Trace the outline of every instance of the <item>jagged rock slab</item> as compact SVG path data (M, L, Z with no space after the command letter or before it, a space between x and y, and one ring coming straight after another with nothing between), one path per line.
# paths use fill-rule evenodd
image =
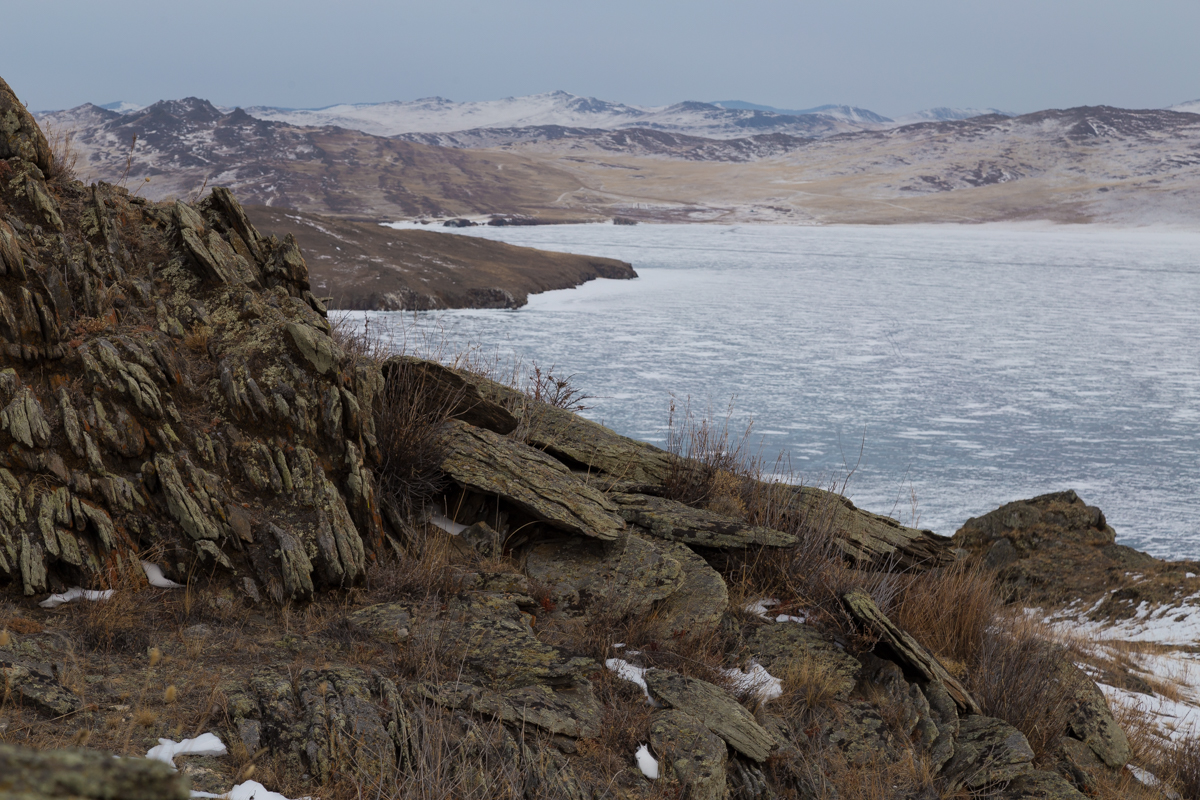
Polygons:
M625 437L567 410L540 404L527 410L530 443L561 459L566 459L621 479L662 485L669 473L669 453L649 444Z
M854 561L864 564L888 564L898 569L931 568L946 565L954 560L950 539L926 530L915 529L902 525L893 519L857 508L851 501L840 495L811 487L796 487L796 502L801 511L831 528L839 540L842 550Z
M657 537L696 546L719 548L742 548L753 546L787 547L796 545L796 536L766 528L748 525L740 520L707 510L694 508L666 498L641 494L614 494L609 497L620 508L619 513L627 523L635 524Z
M673 774L684 788L685 796L692 800L724 800L726 796L726 765L728 750L724 741L713 733L695 718L679 710L669 709L656 714L651 724L650 733L651 747L666 768L668 774Z
M644 676L649 691L653 697L668 706L684 712L721 738L737 751L757 762L764 762L777 742L775 738L757 722L747 709L740 705L728 691L704 681L661 670L647 670Z
M476 385L483 396L506 407L521 410L520 416L527 430L526 442L562 460L604 473L615 479L633 481L650 485L661 485L669 475L670 457L668 453L652 445L626 437L570 411L531 401L519 392L495 382L474 376L465 376Z
M655 542L627 534L617 541L609 543L579 538L545 542L531 547L525 556L524 567L531 579L549 587L558 604L567 608L585 608L595 603L604 604L606 611L617 610L627 613L644 613L655 603L673 595L684 583L684 570L679 561L664 554Z
M978 715L968 715L961 720L954 756L944 766L941 774L948 783L951 790L964 786L973 789L1010 781L1031 772L1034 754L1024 735L1003 720Z
M941 665L934 655L908 634L893 623L882 613L869 594L860 589L850 592L843 596L843 602L848 612L863 626L879 635L883 640L903 662L930 681L941 683L954 699L959 708L971 714L981 714L980 707L968 690Z
M604 540L613 540L625 529L625 523L617 513L617 508L600 492L586 485L559 462L536 449L458 420L450 420L445 425L441 439L447 452L441 467L454 480L465 487L488 494L498 495L535 517L567 531Z
M190 781L160 761L142 759L116 758L107 753L78 749L37 751L8 744L0 744L0 795L18 800L56 800L60 798L76 798L80 800L187 800L190 796Z
M479 391L477 383L466 379L458 372L435 362L404 356L394 356L383 363L382 370L388 383L403 383L408 390L428 393L448 405L449 415L475 426L487 429L502 435L510 434L518 425L518 419L502 404L484 397Z

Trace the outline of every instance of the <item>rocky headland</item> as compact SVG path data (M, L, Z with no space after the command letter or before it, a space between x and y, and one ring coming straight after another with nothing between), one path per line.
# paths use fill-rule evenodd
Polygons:
M397 230L370 223L266 206L246 206L245 213L263 235L294 236L305 257L313 290L333 309L402 310L430 310L450 308L517 308L526 304L528 295L556 289L573 288L596 278L631 279L638 276L628 263L609 258L550 252L478 238L423 230Z
M1003 601L1045 598L1046 607L1091 594L1053 579L1076 559L1107 579L1131 567L1164 583L1182 569L1115 546L1102 514L1070 494L1037 498L971 521L951 540L857 508L835 492L762 480L753 467L731 462L702 426L679 431L690 446L666 451L618 435L576 414L570 384L547 376L516 382L388 352L332 326L295 238L263 235L230 191L220 187L196 202L148 202L113 184L72 182L29 113L0 80L0 796L185 799L190 791L314 797L513 798L1057 798L1162 796L1127 768L1131 763L1173 782L1169 752L1120 727L1098 683L1112 682ZM1093 612L1133 600L1105 583Z

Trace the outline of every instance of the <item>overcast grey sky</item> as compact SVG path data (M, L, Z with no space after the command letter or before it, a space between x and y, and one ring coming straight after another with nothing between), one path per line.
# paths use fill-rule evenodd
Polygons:
M1200 98L1200 3L1195 0L972 0L688 0L518 0L395 2L284 0L215 0L189 4L151 0L57 1L5 0L1 12L0 74L29 106L39 111L122 99L141 103L195 95L222 105L316 107L342 102L372 102L442 95L454 100L486 100L558 89L637 105L660 105L685 100L743 100L788 108L847 102L891 115L939 105L989 107L1020 112L1098 103L1129 107L1159 107Z

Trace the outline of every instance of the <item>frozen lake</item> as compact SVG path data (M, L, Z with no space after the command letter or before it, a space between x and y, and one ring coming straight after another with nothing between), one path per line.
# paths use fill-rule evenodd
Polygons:
M1071 487L1104 510L1120 541L1163 557L1200 557L1200 233L1176 230L1030 226L823 227L662 225L467 228L462 233L548 249L614 257L631 262L642 277L634 281L602 281L536 296L519 311L459 311L431 314L371 313L373 327L390 326L411 343L430 333L458 348L468 343L568 374L593 399L587 415L629 436L662 443L671 395L722 416L733 398L735 428L753 418L753 436L770 458L782 449L807 483L826 483L859 463L846 492L859 506L950 535L966 520L1012 500Z

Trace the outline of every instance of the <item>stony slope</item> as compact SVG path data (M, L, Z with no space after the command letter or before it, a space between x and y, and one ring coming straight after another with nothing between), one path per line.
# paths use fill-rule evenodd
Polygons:
M473 373L404 357L376 358L359 342L334 337L295 240L260 235L229 191L219 188L196 204L146 202L114 186L67 181L31 117L0 81L0 405L4 460L0 468L0 739L46 749L72 744L142 756L155 744L213 733L221 744L176 762L195 788L216 793L254 778L293 797L429 796L485 798L830 797L885 782L903 796L1082 797L1080 788L1114 785L1126 796L1146 796L1127 771L1130 747L1095 686L1058 649L1038 648L1034 661L1063 688L1060 729L1037 747L988 703L960 664L956 674L889 615L898 581L935 581L956 557L948 540L856 508L839 496L809 488L767 484L628 439L542 400L556 397L553 381L522 392ZM5 746L0 789L27 796L183 796L164 772L88 756L37 756ZM45 781L68 762L97 773L91 781ZM638 744L660 775L652 781L634 765ZM766 614L768 586L781 594L778 617ZM102 594L47 598L77 585ZM761 672L785 679L779 699Z

